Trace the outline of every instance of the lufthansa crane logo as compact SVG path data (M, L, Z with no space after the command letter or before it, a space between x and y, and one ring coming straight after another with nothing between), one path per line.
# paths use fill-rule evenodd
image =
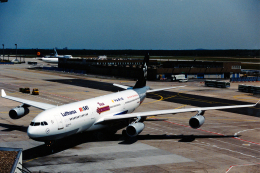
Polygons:
M49 134L50 130L48 127L46 130L46 134Z

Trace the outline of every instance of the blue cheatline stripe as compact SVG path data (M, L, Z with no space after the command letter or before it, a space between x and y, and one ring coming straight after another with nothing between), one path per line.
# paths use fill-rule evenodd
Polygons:
M124 111L114 115L114 116L118 115L125 114L129 111L127 110L125 111Z

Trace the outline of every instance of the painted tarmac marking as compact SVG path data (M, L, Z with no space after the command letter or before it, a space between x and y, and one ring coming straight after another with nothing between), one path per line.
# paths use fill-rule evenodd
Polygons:
M30 160L24 161L24 163L30 162L39 158L35 158Z
M150 102L144 103L141 105L154 103L156 102L164 100L163 98L164 97L158 94L153 94L153 93L151 94L156 95L160 97L160 98L161 99Z
M225 148L219 147L216 145L212 145L208 143L207 144L197 143L192 143L190 144L197 145L201 145L209 147L218 148L218 149L228 151L234 153L240 154L244 156L251 157L256 159L260 159L260 158L259 158L255 156L251 155L236 151Z
M239 94L241 95L236 95L232 97L238 100L245 101L252 101L250 100L258 101L258 99L256 98L252 98L252 95L251 97L246 94ZM250 97L247 99L241 99L238 97Z
M251 144L243 144L241 145L247 146L251 146Z
M253 130L258 129L260 129L260 128L257 128L253 129L248 129L240 131L234 134L236 136L240 133Z
M214 140L219 142L227 144L241 148L242 148L256 152L260 152L259 150L252 149L247 147L245 147L238 145L232 143L219 140L215 139L211 139L209 140ZM252 144L241 144L244 145L250 146Z
M260 164L260 163L252 163L254 164L249 164L237 165L233 165L229 167L230 168L226 170L226 173L227 173L234 167L247 166L251 166Z

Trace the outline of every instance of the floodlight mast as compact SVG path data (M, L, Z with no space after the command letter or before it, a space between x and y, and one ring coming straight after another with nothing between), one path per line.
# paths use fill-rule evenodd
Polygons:
M17 60L17 44L15 44L16 48L16 62Z
M2 44L3 48L3 61L4 59L4 44Z

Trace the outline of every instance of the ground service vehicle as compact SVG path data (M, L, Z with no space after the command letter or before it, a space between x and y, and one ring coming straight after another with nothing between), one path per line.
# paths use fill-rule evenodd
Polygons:
M171 81L176 81L187 82L188 80L185 76L185 74L181 74L177 75L171 75Z
M212 87L225 88L230 87L230 82L221 81L211 80L206 80L205 82L205 86Z
M30 88L19 88L19 92L26 93L30 93Z
M32 95L39 95L39 91L38 88L34 88L32 92Z

